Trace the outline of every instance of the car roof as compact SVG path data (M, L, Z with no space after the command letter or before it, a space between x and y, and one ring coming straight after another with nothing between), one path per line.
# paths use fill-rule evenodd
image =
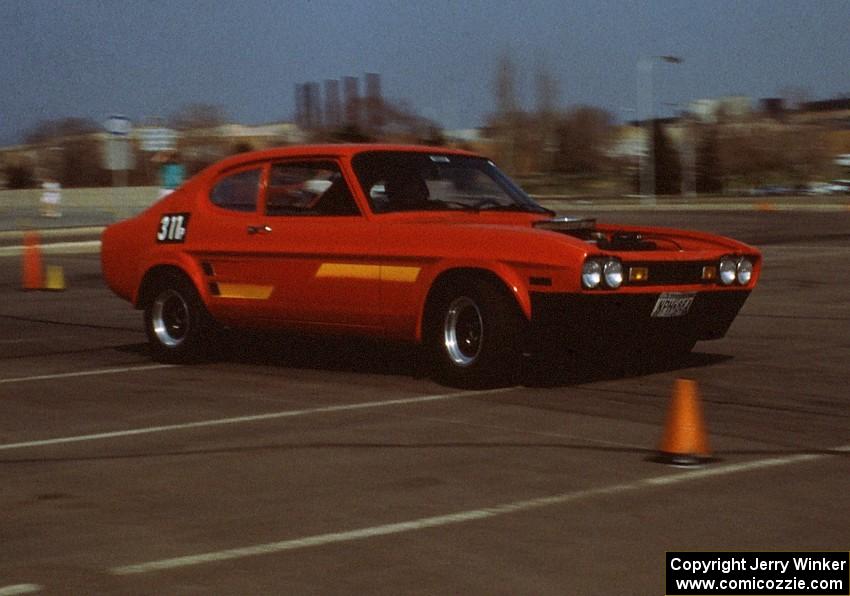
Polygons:
M284 146L242 153L228 157L214 165L215 170L219 171L252 162L293 157L352 157L357 154L369 152L397 152L449 154L471 156L478 156L478 154L463 150L436 146L372 143L358 143L356 144L325 144Z

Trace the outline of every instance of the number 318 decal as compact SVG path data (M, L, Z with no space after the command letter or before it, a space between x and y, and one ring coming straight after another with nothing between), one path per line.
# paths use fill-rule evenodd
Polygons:
M185 241L185 237L188 230L189 213L177 213L175 214L166 214L162 216L156 238L158 243L181 243Z

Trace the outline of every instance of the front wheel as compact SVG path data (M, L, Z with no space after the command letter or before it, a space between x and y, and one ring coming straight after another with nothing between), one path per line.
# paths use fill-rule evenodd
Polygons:
M494 282L482 279L458 282L436 289L430 300L426 315L424 334L425 347L438 379L451 385L466 386L487 386L509 383L519 361L522 330L524 320L516 305L504 289Z
M172 363L187 363L200 361L209 356L215 324L202 302L193 285L186 279L179 277L169 277L159 282L153 292L153 297L146 306L144 318L145 328L153 358L159 362Z

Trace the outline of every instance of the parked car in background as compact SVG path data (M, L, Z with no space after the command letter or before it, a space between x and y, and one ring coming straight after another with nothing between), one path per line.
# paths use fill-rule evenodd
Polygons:
M583 352L603 366L609 352L674 355L689 352L697 341L722 338L757 282L761 267L760 251L740 242L711 234L662 228L614 225L556 215L530 198L488 159L472 153L433 147L378 145L329 145L279 148L233 156L203 171L138 216L107 227L102 238L102 270L110 289L142 311L153 358L178 363L202 360L217 344L221 328L254 328L367 336L419 344L437 378L449 384L474 385L504 382L526 352Z
M835 180L830 182L823 182L811 183L808 187L807 194L816 195L825 195L846 194L850 193L850 181L846 180Z
M833 193L832 185L830 183L822 182L817 182L811 183L807 186L806 194L811 195L828 195Z
M792 194L792 190L788 187L776 185L767 185L754 188L750 190L750 195L758 197L769 196L782 196Z
M839 194L850 194L850 180L842 179L838 180L835 180L830 183L832 189L834 193Z

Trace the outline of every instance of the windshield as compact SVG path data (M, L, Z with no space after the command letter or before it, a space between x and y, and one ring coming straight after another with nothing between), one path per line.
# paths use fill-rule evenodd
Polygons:
M519 211L537 213L550 213L539 206L492 163L484 158L467 156L408 152L383 152L377 151L358 154L353 161L354 170L373 211L377 213L424 210L505 211Z

